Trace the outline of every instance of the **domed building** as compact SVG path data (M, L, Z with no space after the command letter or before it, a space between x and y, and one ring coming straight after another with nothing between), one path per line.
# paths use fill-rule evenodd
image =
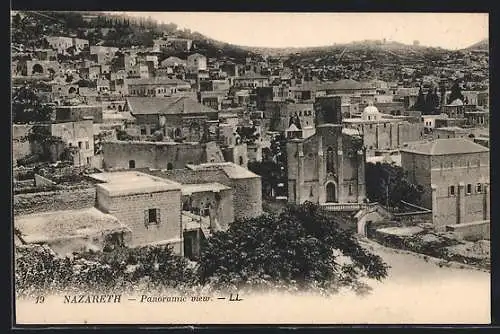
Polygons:
M457 98L450 103L446 105L444 105L442 109L442 113L446 114L451 118L462 118L462 120L465 116L466 107L463 102L462 100Z
M360 117L356 117L343 119L343 125L347 128L358 130L363 135L363 143L366 148L366 156L371 157L396 151L406 142L421 140L424 134L424 127L422 122L414 123L410 122L403 117L387 115L382 113L371 103L363 110Z
M366 107L365 107L361 115L361 118L366 121L377 121L381 120L383 115L379 111L373 104L374 103L368 103L370 104Z

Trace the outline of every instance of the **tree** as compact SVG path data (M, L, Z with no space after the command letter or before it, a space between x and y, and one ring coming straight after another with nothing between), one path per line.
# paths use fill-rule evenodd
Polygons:
M53 107L42 102L37 93L37 90L29 86L23 86L18 88L14 88L12 94L12 107L13 123L22 124L49 121L51 118L53 111Z
M51 158L51 150L54 149L59 152L65 148L65 145L61 138L62 137L53 136L50 131L49 127L41 125L34 125L27 134L27 138L31 144L35 144L36 143L40 149L37 155L40 161L49 161Z
M120 129L117 129L116 133L117 135L117 139L121 141L129 141L134 140L134 137L130 135L125 131Z
M360 278L367 277L381 280L387 276L387 267L381 258L368 252L360 246L351 231L340 229L337 223L331 219L316 205L308 202L300 206L290 205L277 215L263 215L256 218L249 218L234 222L227 231L214 233L202 247L199 269L200 281L205 284L210 284L223 289L240 288L273 288L282 287L301 290L318 289L324 293L332 292L341 287L361 288L367 286L360 284ZM342 263L338 252L350 260Z
M462 93L461 94L461 89L459 85L458 81L455 81L451 88L451 92L450 95L448 99L448 105L457 99L464 101L464 97Z
M379 162L375 164L371 163L367 163L365 173L367 197L372 201L377 202L392 207L398 207L401 205L401 201L412 203L417 203L420 199L423 193L423 189L421 185L414 184L410 181L406 173L402 167L391 164Z
M262 191L265 196L271 197L274 191L282 180L281 175L282 175L280 167L277 163L271 160L266 160L262 161L253 161L248 163L248 169L261 177L262 187Z
M236 131L237 133L240 137L242 141L242 142L247 143L253 144L259 137L259 135L256 131L256 130L255 126L251 127L243 126L242 127L238 127Z
M423 87L420 87L417 99L415 103L412 108L412 110L423 111L425 110L426 103L424 94L422 88Z
M428 92L428 93L426 97L424 110L424 114L429 115L436 114L438 110L439 104L439 97L437 93L437 88L435 88Z

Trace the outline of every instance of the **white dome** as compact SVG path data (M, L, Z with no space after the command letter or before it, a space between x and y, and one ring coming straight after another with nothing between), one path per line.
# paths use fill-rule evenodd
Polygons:
M377 108L371 103L366 107L365 107L362 114L362 118L363 120L372 121L380 120L381 119L381 115Z
M379 114L379 113L378 109L374 106L372 105L368 105L368 106L364 108L363 113L366 114Z

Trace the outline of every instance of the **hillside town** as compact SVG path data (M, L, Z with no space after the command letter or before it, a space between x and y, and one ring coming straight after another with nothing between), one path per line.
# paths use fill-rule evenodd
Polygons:
M127 41L113 37L118 28L99 27L100 15L79 15L74 33L41 29L37 38L23 38L22 31L30 31L42 20L62 20L45 13L19 12L11 14L15 36L12 43L12 154L15 245L44 245L59 255L106 251L118 248L169 245L175 254L195 262L199 260L206 240L229 229L235 221L258 218L291 205L313 204L357 235L390 246L458 262L483 266L489 262L490 217L489 88L488 43L456 51L382 41L370 41L277 55L241 49L228 55L207 39L173 29L161 33L141 26L146 42L131 38ZM118 19L114 26L138 25Z

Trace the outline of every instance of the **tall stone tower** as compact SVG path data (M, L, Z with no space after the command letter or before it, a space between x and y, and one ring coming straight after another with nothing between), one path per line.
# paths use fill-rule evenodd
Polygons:
M325 96L323 97L317 97L315 101L314 106L316 117L316 126L324 124L342 124L342 112L341 108L342 104L342 100L340 96Z

